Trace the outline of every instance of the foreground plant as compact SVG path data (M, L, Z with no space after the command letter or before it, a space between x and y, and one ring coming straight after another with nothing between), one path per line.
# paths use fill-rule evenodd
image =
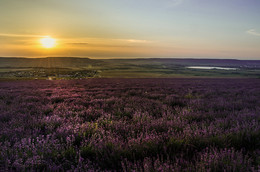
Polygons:
M134 171L243 171L258 171L260 163L260 113L260 80L254 79L91 79L87 80L51 81L24 81L0 82L0 170L7 171L58 171L62 170L81 171Z

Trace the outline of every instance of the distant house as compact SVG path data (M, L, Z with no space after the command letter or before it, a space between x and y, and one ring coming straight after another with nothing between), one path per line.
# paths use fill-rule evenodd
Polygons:
M48 80L56 80L56 77L54 76L48 76Z

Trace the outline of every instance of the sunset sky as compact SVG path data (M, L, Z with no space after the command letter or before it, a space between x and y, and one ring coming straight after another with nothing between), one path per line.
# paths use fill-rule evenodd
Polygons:
M0 0L0 57L7 57L13 56L26 57L65 56L99 58L156 57L180 57L203 58L224 58L247 59L260 59L260 0ZM41 39L48 36L55 39L55 46L50 48L42 46Z

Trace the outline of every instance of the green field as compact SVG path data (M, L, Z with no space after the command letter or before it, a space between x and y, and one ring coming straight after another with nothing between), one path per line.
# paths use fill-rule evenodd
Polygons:
M203 77L238 78L260 78L260 61L238 60L227 60L205 59L98 59L100 60L85 58L63 58L36 58L32 59L22 58L0 58L0 79L47 79L51 77L55 79L69 79L92 78L155 78L184 77ZM236 70L206 69L197 69L187 68L191 66L208 67L235 68Z

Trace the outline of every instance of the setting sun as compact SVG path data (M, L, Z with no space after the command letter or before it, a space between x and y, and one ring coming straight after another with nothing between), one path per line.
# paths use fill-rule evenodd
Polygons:
M45 48L51 48L55 47L56 41L54 38L49 37L45 37L45 38L40 39L41 45Z

